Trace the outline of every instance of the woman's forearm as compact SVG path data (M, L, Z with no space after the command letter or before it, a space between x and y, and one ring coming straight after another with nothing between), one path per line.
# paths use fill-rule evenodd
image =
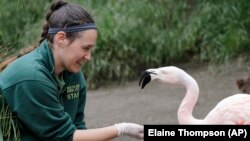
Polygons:
M93 129L83 130L76 130L74 133L73 137L73 141L108 141L117 137L118 136L118 132L116 127L114 126L110 126L106 127Z

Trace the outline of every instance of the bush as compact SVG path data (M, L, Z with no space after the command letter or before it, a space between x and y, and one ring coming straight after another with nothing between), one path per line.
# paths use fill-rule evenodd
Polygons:
M248 0L235 1L233 0L211 1L203 0L198 1L190 0L189 1L145 0L136 1L132 0L111 0L107 1L91 0L84 1L78 0L72 0L72 2L80 3L88 9L94 16L98 29L98 37L97 44L93 53L93 59L83 67L90 89L105 85L109 82L121 83L138 78L141 71L149 67L155 67L188 62L196 63L200 62L217 63L221 63L230 62L230 60L243 54L249 55L250 49L249 45L250 23L249 13L250 9ZM45 13L45 9L47 9L50 1L33 2L32 0L25 4L26 10L24 8L20 14L9 14L17 12L17 9L13 8L22 2L22 0L8 2L4 0L3 14L1 14L4 22L0 23L0 48L3 55L15 52L16 49L37 42L41 31ZM25 5L21 5L20 9Z

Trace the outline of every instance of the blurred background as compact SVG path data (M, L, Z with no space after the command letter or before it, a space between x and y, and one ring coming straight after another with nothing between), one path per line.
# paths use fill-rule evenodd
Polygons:
M111 83L122 84L129 81L137 79L141 71L149 67L185 63L196 63L219 64L229 63L233 59L240 57L247 61L249 60L250 48L250 4L248 0L242 0L238 1L232 0L201 0L197 1L193 0L142 0L138 1L132 0L109 0L105 1L95 0L65 0L67 1L81 4L94 16L98 29L99 34L97 43L93 55L93 59L84 66L84 73L89 83L88 89L96 89ZM16 54L22 49L31 46L36 46L39 40L46 13L52 0L0 0L0 63L10 55Z

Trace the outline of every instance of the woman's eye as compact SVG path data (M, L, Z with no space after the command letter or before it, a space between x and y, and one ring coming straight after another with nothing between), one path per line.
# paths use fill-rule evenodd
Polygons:
M84 46L83 51L88 51L89 49L89 47L85 47Z
M94 47L90 45L88 46L84 46L83 45L82 50L86 52L92 51L90 50Z

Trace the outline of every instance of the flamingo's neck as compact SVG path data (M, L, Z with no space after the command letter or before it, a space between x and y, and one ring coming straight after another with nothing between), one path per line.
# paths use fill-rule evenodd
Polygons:
M185 96L182 101L178 111L178 119L180 124L195 124L200 123L200 120L197 119L193 117L193 110L196 103L198 99L199 93L199 87L197 83L192 77L188 75L189 76L182 77L185 78L185 79L182 84L186 87L186 92Z

